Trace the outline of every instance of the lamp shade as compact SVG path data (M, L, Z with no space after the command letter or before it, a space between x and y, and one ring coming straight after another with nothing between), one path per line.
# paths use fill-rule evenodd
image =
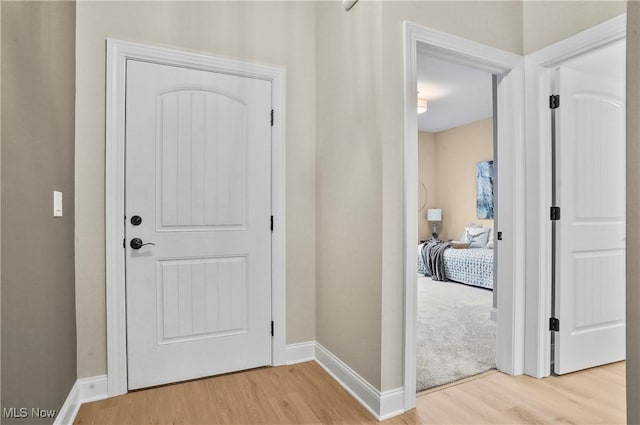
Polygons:
M427 213L427 217L428 221L441 221L442 219L442 210L440 209L428 209Z

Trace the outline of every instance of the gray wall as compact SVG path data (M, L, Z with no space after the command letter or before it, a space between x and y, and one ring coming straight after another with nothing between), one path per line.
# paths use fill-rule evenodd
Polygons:
M1 279L2 407L59 409L76 379L76 328L74 282L74 159L75 45L75 2L9 2L3 1L1 21L1 120L1 179L2 187L1 210ZM62 191L64 195L64 217L52 218L52 190ZM53 419L3 419L3 423L52 423Z
M561 1L557 0L547 1L525 1L523 3L523 51L525 55L550 45L607 20L624 13L626 9L626 1L607 0L603 1Z
M626 300L627 322L627 360L626 364L627 378L627 424L640 424L640 330L637 325L640 321L640 249L638 226L640 219L640 155L640 122L637 118L640 110L640 3L632 1L628 3L627 52L627 207L627 262L627 296Z

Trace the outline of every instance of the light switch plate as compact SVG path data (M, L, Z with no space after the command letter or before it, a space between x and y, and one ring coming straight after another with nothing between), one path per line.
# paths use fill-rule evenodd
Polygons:
M63 215L63 196L62 192L57 191L53 191L53 216L56 217L62 217Z

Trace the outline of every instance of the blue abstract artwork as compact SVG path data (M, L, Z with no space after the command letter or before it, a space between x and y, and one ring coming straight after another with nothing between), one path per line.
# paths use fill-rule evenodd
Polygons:
M494 161L484 161L477 163L476 173L477 185L477 217L480 219L494 219Z

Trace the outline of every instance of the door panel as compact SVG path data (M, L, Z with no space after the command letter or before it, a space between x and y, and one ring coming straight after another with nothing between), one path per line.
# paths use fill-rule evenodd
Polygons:
M129 388L134 389L271 364L271 178L271 135L270 131L271 85L268 81L129 60L127 64L126 157L126 217L137 215L143 218L139 226L126 221L126 263ZM155 244L134 249L129 245L133 237Z
M246 303L246 257L218 259L170 260L158 261L158 318L159 344L178 342L193 339L213 338L232 333L246 333L247 314Z
M593 74L583 69L573 69L566 65L557 72L561 101L556 120L558 165L557 192L561 215L557 243L558 260L556 266L557 285L556 292L556 316L560 321L560 329L555 338L555 357L554 372L561 374L625 359L625 126L624 79Z
M158 211L161 215L159 222L163 230L182 229L186 226L244 226L246 213L246 144L244 130L246 118L246 107L240 101L218 93L199 90L182 90L161 95L158 102L159 150L162 170L159 183Z

